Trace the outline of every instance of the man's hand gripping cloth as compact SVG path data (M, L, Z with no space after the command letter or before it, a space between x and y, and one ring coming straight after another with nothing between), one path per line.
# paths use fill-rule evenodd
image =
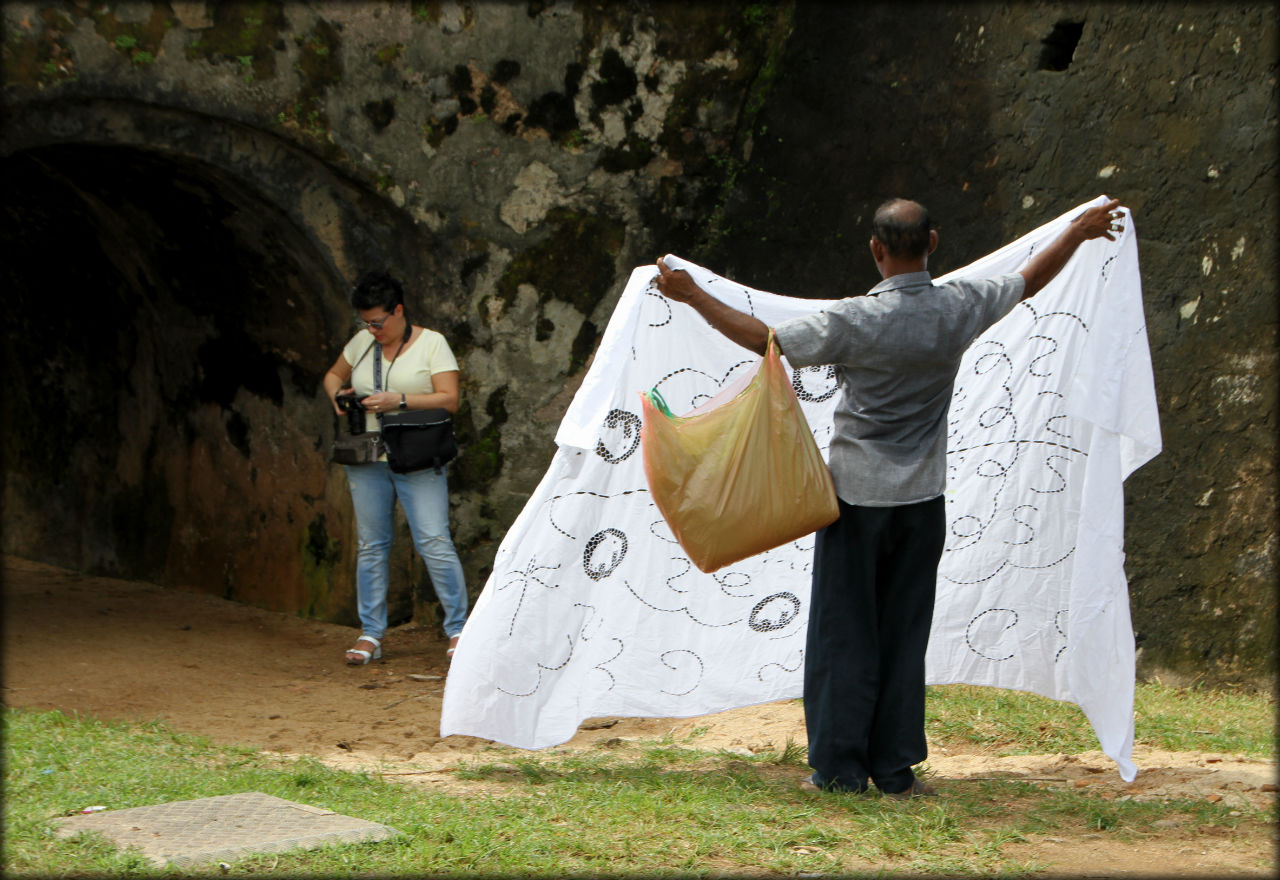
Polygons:
M686 717L801 695L813 536L703 575L685 557L649 498L639 453L638 393L656 386L675 412L687 411L708 399L757 360L724 338L686 306L665 299L654 288L655 266L634 269L589 371L559 429L552 465L507 533L453 660L442 708L441 735L466 734L533 749L570 740L583 719L596 716ZM1134 645L1123 565L1123 479L1160 451L1160 436L1142 303L1134 225L1129 217L1119 240L1086 242L1057 279L986 332L968 351L956 381L948 445L947 538L927 659L929 681L1021 689L1080 705L1125 780L1132 779ZM824 304L756 291L686 263L696 282L723 301L773 325ZM836 390L831 371L823 367L790 370L794 387L820 450L828 446ZM952 275L986 277L1016 270L1095 199Z

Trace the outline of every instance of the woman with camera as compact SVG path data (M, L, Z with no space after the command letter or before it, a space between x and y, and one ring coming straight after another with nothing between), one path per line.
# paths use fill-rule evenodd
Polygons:
M411 324L405 311L402 285L385 271L364 274L354 289L351 302L359 314L361 330L353 336L322 380L336 413L343 415L342 405L363 410L369 444L368 463L345 465L357 524L357 594L362 633L345 657L348 665L363 665L381 656L381 642L387 626L387 597L394 505L397 497L406 516L414 543L425 564L444 611L443 627L450 644L446 653L451 659L466 617L468 599L462 568L450 535L447 482L444 467L426 467L401 474L389 465L379 433L388 416L422 410L440 410L455 413L459 404L459 368L448 344L440 333Z

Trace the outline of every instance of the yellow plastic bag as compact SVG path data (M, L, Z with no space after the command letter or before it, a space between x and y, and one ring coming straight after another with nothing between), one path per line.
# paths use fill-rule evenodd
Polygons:
M653 500L685 552L701 571L709 572L799 538L833 522L839 515L832 477L814 441L770 331L766 355L743 388L739 381L684 417L672 415L656 390L642 393L641 445L644 467Z

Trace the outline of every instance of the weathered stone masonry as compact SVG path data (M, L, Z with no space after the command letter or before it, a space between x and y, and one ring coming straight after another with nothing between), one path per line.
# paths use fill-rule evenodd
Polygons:
M1146 670L1258 681L1275 650L1275 23L1272 8L1068 3L913 5L909 22L896 4L463 2L396 3L6 2L3 6L4 123L0 141L4 194L5 369L11 380L4 428L4 551L60 564L190 586L275 608L353 622L351 513L343 475L324 461L333 426L318 381L352 328L345 292L365 268L386 265L408 281L413 315L448 335L463 366L465 404L458 421L466 452L453 471L454 528L473 590L480 588L498 542L551 458L553 432L584 371L631 266L676 250L758 286L804 295L841 296L874 282L864 246L869 212L887 195L924 198L942 224L937 271L957 267L1102 190L1119 195L1135 210L1166 451L1128 483L1128 547L1134 618ZM399 541L394 617L433 614L425 573Z

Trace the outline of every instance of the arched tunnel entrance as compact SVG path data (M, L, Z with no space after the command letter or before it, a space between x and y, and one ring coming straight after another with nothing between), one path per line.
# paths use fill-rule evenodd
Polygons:
M326 516L326 491L341 505L342 477L330 473L324 448L333 420L318 389L322 375L349 328L344 282L305 229L253 187L220 167L188 157L128 146L62 143L19 150L0 159L0 183L6 194L0 229L6 255L0 277L5 293L4 552L81 570L187 586L268 607L339 619L350 604L349 561Z

